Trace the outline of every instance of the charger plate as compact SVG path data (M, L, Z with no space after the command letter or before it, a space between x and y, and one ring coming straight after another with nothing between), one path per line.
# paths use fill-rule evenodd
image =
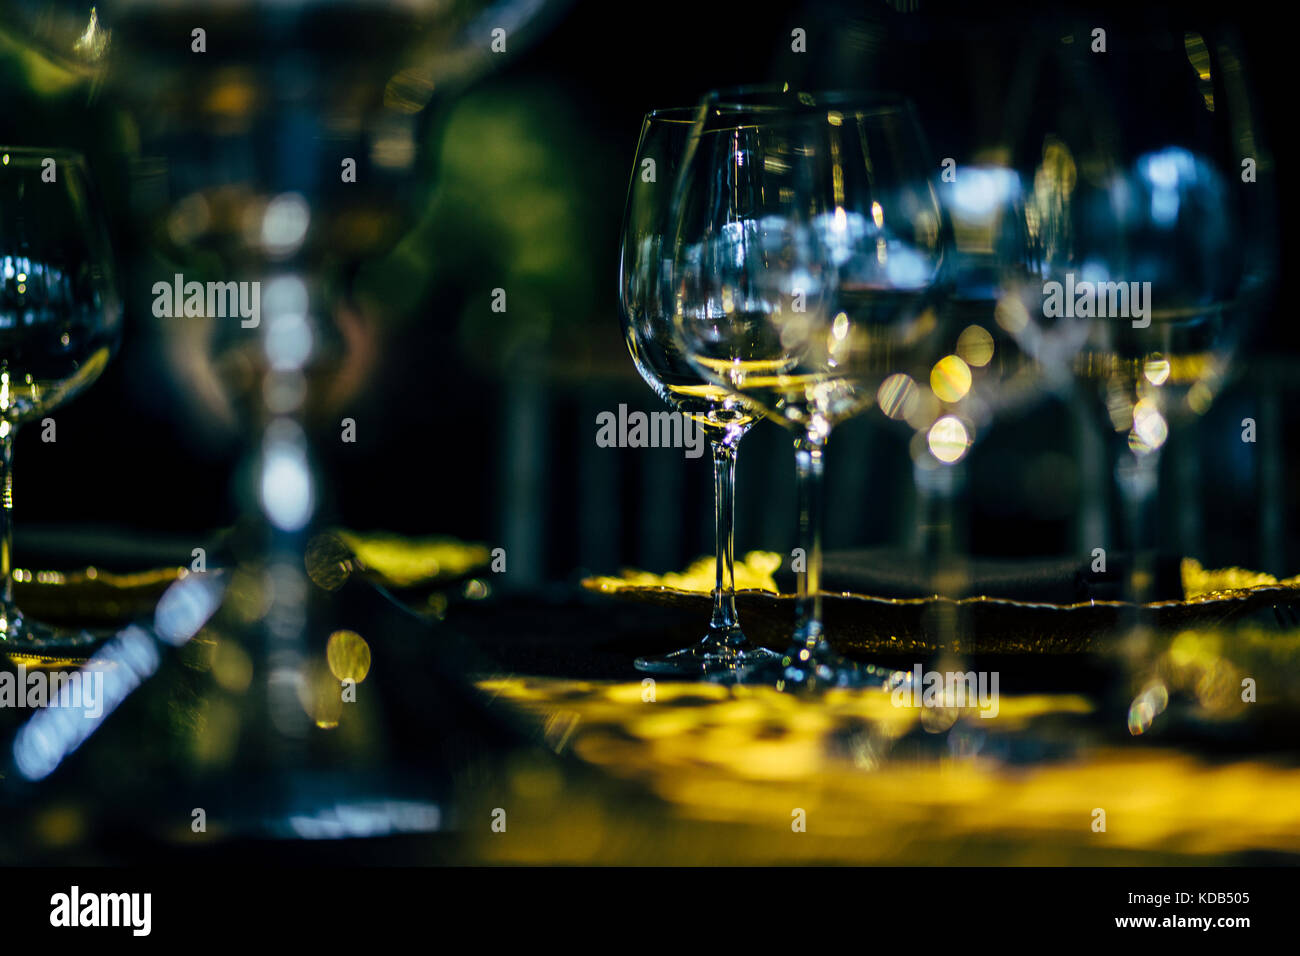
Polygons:
M961 598L895 598L849 592L823 592L825 632L838 651L853 657L886 654L913 655L946 650L967 653L1014 654L1082 654L1107 648L1139 610L1130 602L1097 600L1071 604L1058 604L976 596ZM1212 628L1262 613L1272 617L1274 608L1300 608L1300 577L1279 581L1269 575L1237 568L1205 570L1192 558L1181 562L1185 598L1143 604L1140 619L1162 632ZM746 635L767 647L784 647L793 625L797 596L779 592L771 575L782 558L769 552L752 552L736 565L736 601ZM587 591L616 599L675 608L706 618L711 608L712 559L702 559L682 573L659 576L631 570L618 577L590 577L581 582Z

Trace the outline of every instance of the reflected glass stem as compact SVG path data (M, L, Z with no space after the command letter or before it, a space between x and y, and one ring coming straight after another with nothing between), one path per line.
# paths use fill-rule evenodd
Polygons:
M815 655L829 649L823 640L823 604L821 587L822 567L822 538L824 507L824 460L825 434L810 432L794 440L799 502L799 544L804 561L804 572L798 575L797 625L795 635L796 647Z

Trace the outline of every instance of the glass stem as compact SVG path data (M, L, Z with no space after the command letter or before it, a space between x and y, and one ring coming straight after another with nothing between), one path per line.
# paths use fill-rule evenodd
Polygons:
M715 496L715 544L716 574L713 611L710 626L710 637L733 646L745 645L745 639L739 628L735 599L734 574L734 487L738 436L729 433L724 437L712 441L713 465Z
M16 428L8 422L0 422L0 641L7 639L15 630L19 617L13 598L12 559L12 535L13 531L12 512L12 467L13 445Z
M813 432L795 439L795 447L799 502L799 542L805 570L798 578L797 626L795 634L796 643L810 652L817 652L822 642L823 627L822 618L823 611L821 587L822 566L823 484L823 460L825 437Z

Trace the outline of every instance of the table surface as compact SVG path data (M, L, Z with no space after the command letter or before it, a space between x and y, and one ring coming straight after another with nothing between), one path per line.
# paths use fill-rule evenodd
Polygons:
M437 751L438 773L428 777L444 818L437 833L352 842L345 856L370 862L1024 864L1289 863L1300 862L1300 775L1294 726L1295 688L1300 634L1174 636L1168 650L1170 705L1138 736L1129 731L1129 696L1116 692L1112 663L1077 657L1003 659L998 714L984 718L977 709L900 707L883 690L838 690L812 698L755 687L645 679L630 664L635 655L670 650L698 638L700 620L678 608L638 606L569 589L453 601L439 620L416 620L363 583L346 592L374 657L374 677L358 686L370 702L318 734L334 742L365 738L370 770ZM50 778L30 784L8 770L0 785L7 823L0 831L0 858L6 862L112 862L190 854L312 854L317 848L189 831L186 783L197 746L212 739L214 715L190 689L207 651L195 646L164 651L160 665ZM1236 702L1235 682L1243 666L1260 673L1260 702ZM8 752L26 714L0 709L0 735ZM504 833L491 826L499 810L510 820ZM243 775L236 790L260 779Z

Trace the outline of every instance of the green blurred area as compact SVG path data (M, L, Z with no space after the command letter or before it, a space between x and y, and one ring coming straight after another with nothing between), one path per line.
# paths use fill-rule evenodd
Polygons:
M489 373L564 371L606 364L621 344L617 335L592 335L593 324L615 328L612 275L617 237L610 234L610 201L621 204L620 188L625 177L618 158L558 90L516 80L493 82L460 98L431 124L423 171L432 184L428 202L415 228L384 258L362 268L357 285L358 299L382 302L385 311L406 321L430 321L445 325L447 337L470 363ZM505 290L505 311L492 310L496 289Z

